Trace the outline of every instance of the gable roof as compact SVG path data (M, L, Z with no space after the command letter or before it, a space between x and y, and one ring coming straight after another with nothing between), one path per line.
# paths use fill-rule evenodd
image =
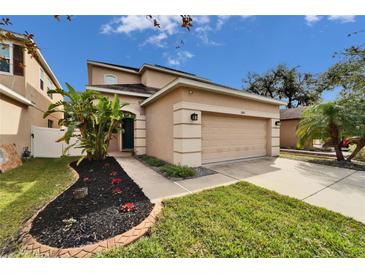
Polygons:
M114 93L128 95L140 96L145 97L149 97L158 91L158 89L156 88L146 86L142 84L105 84L103 85L88 85L87 88L92 90L104 92Z
M89 64L110 68L127 72L135 74L142 74L142 73L145 69L149 69L166 73L175 75L178 77L183 77L191 79L193 79L206 82L210 82L208 79L198 76L194 74L179 70L174 69L167 67L159 65L154 65L145 63L139 68L120 65L115 64L111 63L103 62L92 60L87 60L88 65Z
M296 108L282 109L280 111L280 120L287 120L296 119L300 119L303 111L306 108L304 107L300 107Z
M179 77L173 81L145 100L141 104L142 106L146 105L156 100L160 97L164 95L178 87L182 86L187 87L197 88L213 92L242 98L246 98L252 100L271 104L278 105L287 105L286 102L281 101L267 97L254 94L244 91L231 88L221 85L213 83L207 83L190 79L182 78Z

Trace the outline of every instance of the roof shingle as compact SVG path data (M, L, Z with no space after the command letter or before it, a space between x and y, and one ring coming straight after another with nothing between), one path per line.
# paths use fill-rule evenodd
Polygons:
M110 85L104 84L106 85L89 85L90 89L92 89L92 87L105 88L114 90L119 91L125 91L139 93L144 94L151 95L157 92L158 90L157 88L149 87L142 84L108 84Z
M280 111L280 120L300 119L303 111L306 108L304 107L300 107L296 108L282 109Z

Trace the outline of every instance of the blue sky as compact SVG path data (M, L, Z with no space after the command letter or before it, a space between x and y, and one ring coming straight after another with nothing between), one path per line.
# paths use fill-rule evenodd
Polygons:
M322 72L337 60L332 57L334 52L363 42L364 34L347 37L349 33L365 28L365 16L359 16L208 16L193 16L193 27L190 32L178 27L179 18L172 16L159 17L160 29L154 28L145 16L75 16L71 23L62 18L61 22L55 21L52 16L10 16L13 25L10 30L21 32L27 31L35 34L35 38L45 57L62 84L67 82L81 91L87 82L86 60L90 59L138 67L144 63L159 64L194 73L216 82L238 88L242 88L242 79L249 71L262 73L282 62L290 66L299 66L302 71L317 73ZM334 91L324 94L325 101L335 97ZM176 49L176 44L181 47ZM179 43L183 40L184 44Z

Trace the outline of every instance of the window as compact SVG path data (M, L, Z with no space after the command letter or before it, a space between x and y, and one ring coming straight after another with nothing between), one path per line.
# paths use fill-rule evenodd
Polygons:
M0 73L11 74L22 76L24 75L24 58L23 47L19 45L13 44L0 43Z
M12 53L11 48L9 44L0 43L0 71L3 72L8 73L12 73L11 68L11 55Z
M51 90L55 89L52 81L50 80L52 79L48 79L48 85L47 89L50 90ZM53 99L53 94L48 94L47 92L48 97L52 99Z
M53 128L53 121L48 119L48 128Z
M117 84L118 80L117 82L117 77L115 75L107 74L108 75L104 75L104 84Z
M40 89L43 90L44 90L44 72L42 68L40 68Z

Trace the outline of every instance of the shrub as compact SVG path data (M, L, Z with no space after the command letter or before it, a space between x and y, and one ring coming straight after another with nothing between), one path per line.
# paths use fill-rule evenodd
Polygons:
M59 120L59 125L67 127L65 134L56 142L65 141L68 145L72 137L76 137L79 141L78 148L82 148L82 152L86 152L86 156L82 156L78 163L85 157L95 160L103 160L106 156L110 141L113 137L113 133L118 133L121 129L120 125L124 117L130 117L129 113L123 111L121 108L128 104L121 104L116 93L111 102L107 97L103 96L96 91L88 90L81 92L76 92L67 82L68 91L58 89L56 90L49 90L47 94L59 94L69 99L67 100L61 100L50 105L48 109L44 114L43 118L53 114L59 112L64 114L64 118ZM65 150L64 153L69 149L78 143L70 144ZM75 131L79 129L80 135Z
M164 166L166 163L163 161L154 157L149 156L145 155L141 156L141 159L146 163L151 166L158 167Z
M178 165L166 164L160 170L168 176L171 177L179 177L184 178L188 177L193 176L195 175L195 171L193 168L185 166Z

